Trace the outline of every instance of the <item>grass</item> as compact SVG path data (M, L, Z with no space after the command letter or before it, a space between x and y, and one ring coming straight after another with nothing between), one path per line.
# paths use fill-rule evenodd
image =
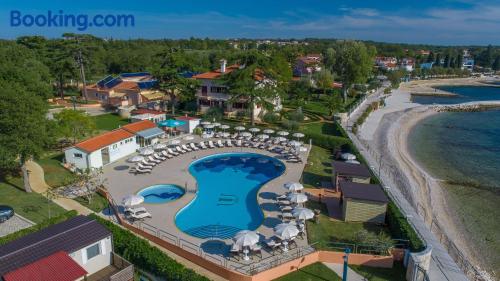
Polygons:
M97 193L92 197L90 204L88 201L86 197L78 197L73 200L77 201L79 203L95 212L99 213L108 206L108 202L104 197Z
M325 249L329 249L328 244L330 242L357 243L355 241L355 235L362 230L366 230L371 233L378 234L382 231L383 232L388 233L388 229L382 226L374 224L366 223L335 221L331 221L325 205L319 202L309 201L305 205L311 209L317 209L321 210L321 214L319 216L319 222L307 221L307 228L309 244L316 243L316 248Z
M333 136L343 136L342 133L335 123L331 122L325 123L327 122L313 122L315 123L311 123L300 126L299 132L300 131L309 134L321 134Z
M50 212L50 218L61 214L65 212L63 208L50 201L43 196L35 192L27 193L22 189L22 179L20 178L8 177L0 182L0 205L7 205L13 207L16 213L36 223L39 223L49 218L49 210Z
M309 155L308 162L304 170L302 178L302 182L305 187L320 188L322 181L331 181L332 170L331 165L331 154L330 150L322 148L318 146L313 145Z
M322 263L318 262L302 268L301 268L296 271L283 276L274 281L298 281L296 280L305 281L340 281L341 279L335 272L330 269Z
M116 114L115 114L109 113L111 114L105 114L96 116L92 116L92 119L94 119L96 125L96 129L100 131L108 131L116 129L120 126L125 125L129 123L128 119L125 119Z
M393 268L377 268L358 265L349 265L350 268L370 281L400 281L405 280L406 268L404 268L403 264L399 262L395 262Z
M66 169L61 165L64 154L59 152L55 153L50 153L44 156L36 162L43 168L45 175L45 180L48 185L52 187L59 187L64 185L70 182L74 177L73 173Z

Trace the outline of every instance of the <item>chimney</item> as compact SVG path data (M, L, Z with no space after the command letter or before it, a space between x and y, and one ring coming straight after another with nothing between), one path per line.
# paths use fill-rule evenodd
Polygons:
M220 70L221 73L225 73L226 71L226 67L227 61L225 59L221 59L223 60L220 60L221 65Z

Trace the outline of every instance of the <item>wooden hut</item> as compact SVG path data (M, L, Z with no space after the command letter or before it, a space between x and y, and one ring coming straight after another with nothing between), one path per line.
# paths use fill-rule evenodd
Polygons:
M339 182L341 193L341 198L340 202L342 211L342 217L344 221L366 222L377 223L381 224L385 222L385 218L387 207L389 201L381 186L377 184L366 184L347 181L341 181Z

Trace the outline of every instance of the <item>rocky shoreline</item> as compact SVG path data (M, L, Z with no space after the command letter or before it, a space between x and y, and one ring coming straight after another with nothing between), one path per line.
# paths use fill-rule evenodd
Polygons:
M447 105L439 105L431 106L432 109L438 112L477 112L500 108L500 102L492 101L490 102L468 103L461 104Z

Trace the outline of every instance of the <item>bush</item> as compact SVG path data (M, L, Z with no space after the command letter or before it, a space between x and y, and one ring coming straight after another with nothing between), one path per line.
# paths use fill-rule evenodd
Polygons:
M327 149L334 151L341 148L351 142L348 138L341 137L325 135L320 133L306 133L304 139L307 140L312 139L313 144L321 147Z
M289 130L294 131L298 130L299 127L299 123L296 121L289 120L285 120L282 122L282 126Z
M207 281L210 279L198 274L192 270L185 267L164 253L156 247L150 245L147 240L141 238L113 223L97 216L98 215L92 214L90 216L106 227L113 235L114 251L121 256L132 263L140 269L159 276L167 280L188 281L195 281L199 280Z
M262 120L267 123L277 124L276 123L280 121L280 116L277 114L273 112L268 112L263 115Z
M77 213L74 209L58 216L42 221L42 222L28 228L20 230L3 237L0 237L0 245L2 245L27 235L38 231L48 227L49 226L65 221L77 215Z
M193 129L193 134L200 136L202 135L203 131L204 130L200 127L197 127Z
M304 119L304 115L302 111L301 107L300 107L296 109L298 110L292 111L294 112L289 113L288 118L289 120L297 122L302 122Z
M418 235L401 212L393 202L389 202L387 212L386 221L391 231L393 237L400 239L405 239L409 241L409 246L412 252L416 252L421 251L426 247Z
M208 109L203 116L203 117L205 120L214 121L212 120L220 121L223 117L223 111L221 108L215 107L211 107L213 108Z

